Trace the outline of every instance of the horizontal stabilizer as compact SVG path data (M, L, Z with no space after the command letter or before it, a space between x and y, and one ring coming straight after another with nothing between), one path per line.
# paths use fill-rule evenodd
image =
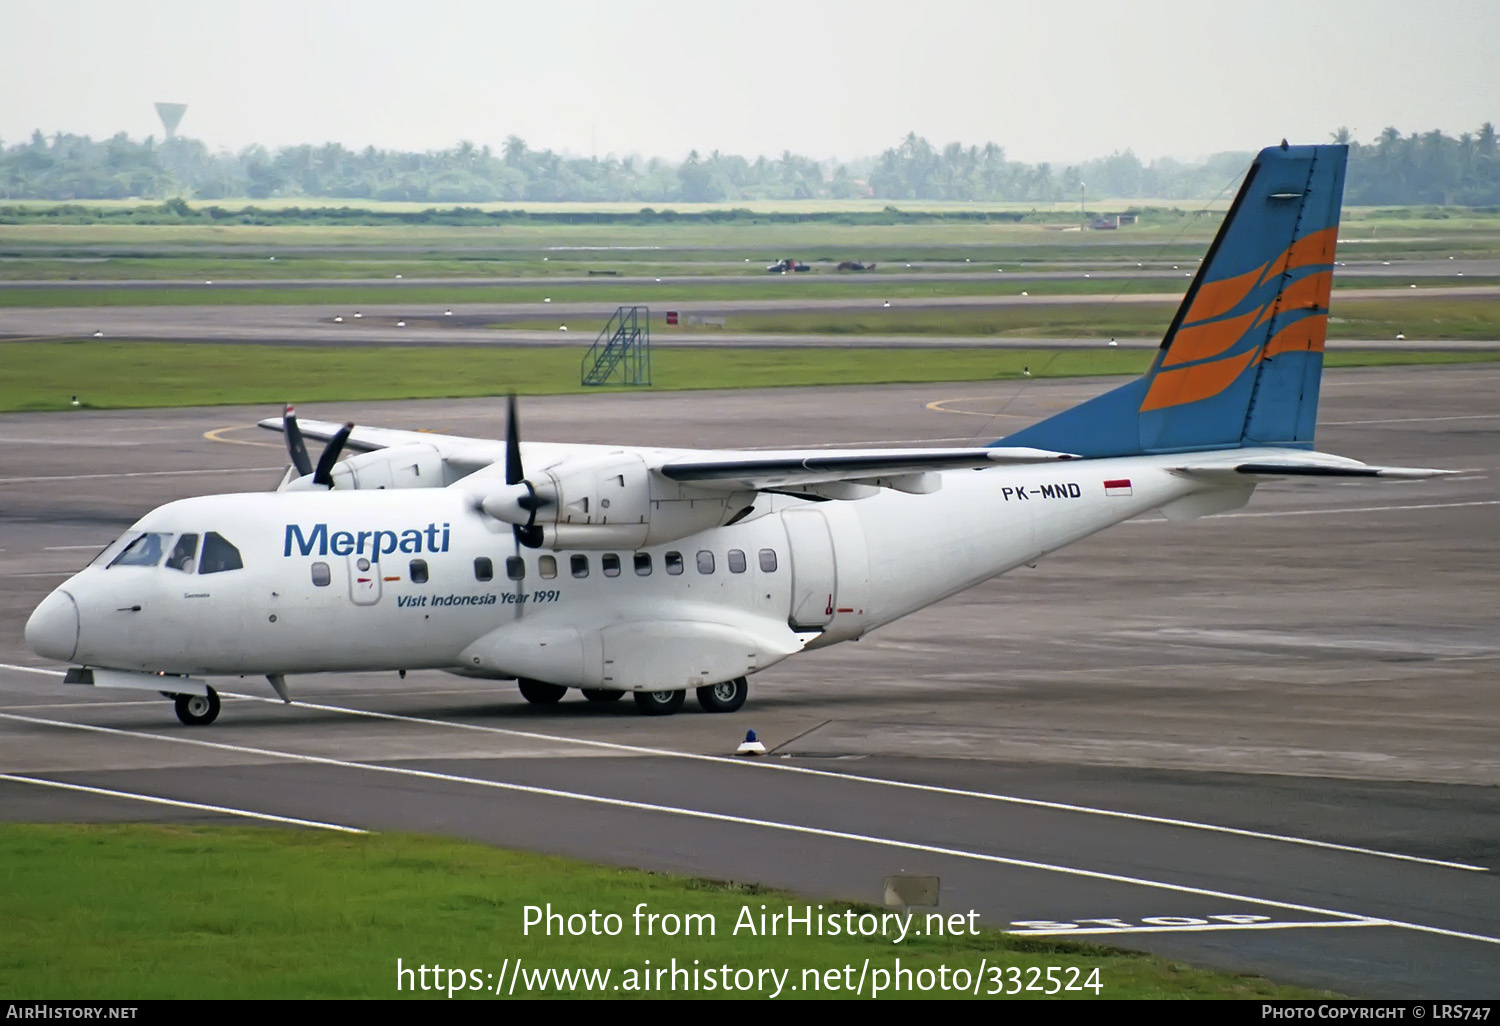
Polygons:
M1368 465L1356 461L1309 452L1306 459L1280 459L1238 463L1210 463L1179 465L1171 468L1173 473L1198 479L1219 482L1246 482L1291 477L1353 479L1393 479L1398 480L1421 479L1453 475L1462 472L1453 470Z

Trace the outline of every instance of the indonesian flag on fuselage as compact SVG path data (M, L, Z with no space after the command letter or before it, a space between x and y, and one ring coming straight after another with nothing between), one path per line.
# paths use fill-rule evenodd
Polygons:
M1114 480L1108 480L1104 482L1105 491L1107 496L1120 496L1127 497L1132 495L1132 488L1130 479L1118 479Z

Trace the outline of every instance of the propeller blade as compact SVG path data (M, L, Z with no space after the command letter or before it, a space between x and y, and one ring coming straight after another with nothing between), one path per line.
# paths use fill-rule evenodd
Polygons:
M522 466L517 411L517 403L515 394L511 393L508 400L507 419L506 484L520 484L524 479L524 470Z
M309 458L304 440L297 421L294 406L289 404L284 406L283 423L285 438L290 457L298 476L305 476L313 472L313 467Z
M331 472L354 426L353 422L347 422L332 438L320 457L313 478L313 484L333 488Z

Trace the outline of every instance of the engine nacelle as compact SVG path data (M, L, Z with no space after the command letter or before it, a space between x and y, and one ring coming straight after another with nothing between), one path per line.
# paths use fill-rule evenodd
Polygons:
M341 490L445 487L454 479L436 446L425 443L414 443L358 454L335 464L330 473L334 488ZM320 487L314 484L312 474L285 481L280 490L308 490Z
M541 547L552 549L589 549L636 548L673 541L745 517L755 503L756 493L723 493L685 487L651 471L642 456L625 451L567 459L529 476L528 483L501 487L482 499L483 508L492 516L516 525L540 527Z
M430 488L447 486L446 467L438 447L425 443L413 443L356 455L336 464L331 472L335 489L353 489Z

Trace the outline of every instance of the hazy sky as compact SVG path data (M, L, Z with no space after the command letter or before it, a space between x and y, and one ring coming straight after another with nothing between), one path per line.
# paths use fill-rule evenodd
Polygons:
M934 142L1001 143L1013 159L1071 161L1130 147L1144 159L1252 149L1278 141L1321 142L1340 124L1369 141L1384 127L1456 134L1500 117L1500 0L988 0L421 0L0 0L0 139L14 143L38 129L104 136L162 134L153 101L189 103L180 131L217 147L331 142L422 150L450 147L462 139L496 146L513 133L535 148L682 158L689 150L847 158L878 153L912 130Z

